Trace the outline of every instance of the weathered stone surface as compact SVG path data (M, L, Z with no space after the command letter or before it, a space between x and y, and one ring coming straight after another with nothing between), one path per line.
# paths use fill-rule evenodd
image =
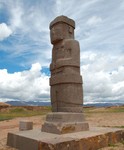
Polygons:
M74 122L66 123L56 122L58 123L52 122L47 122L47 120L43 126L42 125L42 130L45 132L59 134L64 134L76 132L89 130L89 126L87 122Z
M64 16L60 16L56 18L50 23L50 31L51 43L54 44L64 39L70 39L72 38L73 40L74 36L75 22L71 19Z
M63 16L59 16L52 21L50 25L50 31L51 43L53 44L52 55L52 61L50 65L51 76L50 80L51 92L51 101L53 114L48 114L46 118L46 120L42 127L42 131L51 133L62 134L81 131L84 131L89 129L89 125L85 121L83 113L83 98L82 77L80 74L80 49L79 42L74 39L74 36L75 22L71 19L67 17Z
M61 134L76 132L89 130L89 125L85 121L84 115L81 113L61 112L55 112L57 113L53 112L55 113L49 113L46 118L46 120L42 127L42 131L50 133Z
M115 128L103 128L93 127L95 128L90 128L90 130L89 131L77 132L69 134L63 134L61 135L42 132L39 130L37 130L21 131L17 133L9 133L8 136L8 141L7 145L17 148L20 150L29 150L27 149L34 150L97 150L100 148L106 147L107 146L111 144L115 144L117 142L122 142L120 141L124 140L124 130L119 129Z
M46 121L53 122L58 122L59 124L59 122L63 123L63 122L67 123L72 122L81 122L85 120L84 115L82 113L78 113L64 112L56 112L52 113L49 113L46 118Z
M21 131L28 130L32 130L33 128L33 122L25 120L21 121L19 123L19 130Z
M24 132L27 132L25 131L21 131L22 135L19 135L15 133L11 134L13 133L8 133L7 140L7 145L12 147L15 148L19 149L20 150L38 150L38 140L33 139L32 136L33 135L29 135L31 136L31 139L28 135L28 137L24 136L22 136ZM30 131L32 131L31 129Z
M50 29L51 43L53 44L52 55L52 61L50 66L51 76L50 81L51 91L51 95L52 111L55 112L82 112L81 108L83 104L83 95L82 82L82 78L80 74L80 51L79 42L75 40L74 41L74 36L75 22L71 19L67 17L63 16L59 16L52 21L50 25Z

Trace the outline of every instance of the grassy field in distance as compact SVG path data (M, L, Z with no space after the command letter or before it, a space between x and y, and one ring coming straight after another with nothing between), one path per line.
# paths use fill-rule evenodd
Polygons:
M51 111L51 107L34 106L20 106L22 107L18 106L19 107L15 106L17 107L11 106L13 107L9 107L2 110L1 108L0 115L0 121L12 119L18 117L27 117L40 115L44 115Z
M11 119L18 117L27 117L41 115L45 115L49 112L51 111L51 107L49 106L10 106L10 107L2 109L0 109L0 121ZM84 107L84 109L83 109L85 114L87 115L91 113L117 113L124 112L124 106L114 106L112 107L99 107L101 108L93 107Z

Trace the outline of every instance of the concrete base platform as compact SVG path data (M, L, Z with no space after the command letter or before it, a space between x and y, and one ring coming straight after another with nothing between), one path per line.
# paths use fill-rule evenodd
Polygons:
M113 144L122 140L124 140L124 130L123 130L116 128L104 128L94 127L89 130L90 131L85 131L73 133L63 134L61 135L43 132L42 133L40 129L38 129L27 131L20 131L16 133L8 133L7 145L18 149L21 150L97 150L100 148L102 148L108 146L109 144Z

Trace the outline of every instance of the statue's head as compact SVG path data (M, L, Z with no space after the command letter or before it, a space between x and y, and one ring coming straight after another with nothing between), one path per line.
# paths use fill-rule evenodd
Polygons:
M74 39L74 35L75 23L73 20L65 16L60 16L56 18L51 22L50 27L50 31L51 43L54 44L64 39Z

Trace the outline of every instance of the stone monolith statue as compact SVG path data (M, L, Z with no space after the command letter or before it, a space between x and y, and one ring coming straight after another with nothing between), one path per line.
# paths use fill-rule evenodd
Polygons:
M74 36L75 22L71 19L65 16L59 16L52 21L50 25L50 31L51 43L53 44L52 55L52 62L50 66L51 76L50 81L51 91L51 95L52 113L48 114L46 118L46 120L43 126L42 127L42 131L60 134L87 130L89 129L88 123L86 123L84 118L82 105L83 107L83 95L82 82L82 78L80 74L80 51L79 42L74 39Z

